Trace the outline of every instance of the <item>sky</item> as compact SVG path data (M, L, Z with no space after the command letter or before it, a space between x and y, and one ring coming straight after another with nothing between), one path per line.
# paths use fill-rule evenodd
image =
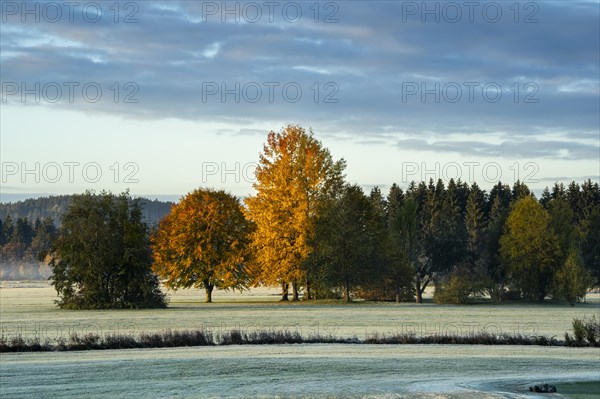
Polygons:
M296 123L312 131L335 158L347 160L347 180L366 189L378 186L385 192L394 182L405 188L412 181L458 178L488 188L498 181L512 185L518 178L537 192L553 183L600 179L600 1L242 1L163 1L29 2L1 0L0 37L0 139L1 177L0 202L42 195L106 190L173 200L198 187L214 187L241 196L253 194L254 170L268 132Z

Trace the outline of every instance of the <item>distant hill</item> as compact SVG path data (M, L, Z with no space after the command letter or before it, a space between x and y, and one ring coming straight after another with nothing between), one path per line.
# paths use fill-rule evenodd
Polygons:
M58 195L32 199L28 199L11 203L0 203L0 219L4 220L9 214L13 220L26 217L31 221L48 217L53 219L57 225L61 224L62 215L67 211L73 195ZM175 203L156 200L150 200L143 197L143 216L145 221L151 226L157 225L160 220L169 213L171 206Z

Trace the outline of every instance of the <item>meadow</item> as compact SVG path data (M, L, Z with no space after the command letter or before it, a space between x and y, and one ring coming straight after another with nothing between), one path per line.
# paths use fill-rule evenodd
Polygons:
M135 334L141 332L155 332L164 330L209 329L226 331L237 329L249 331L267 329L299 331L302 335L319 334L363 339L375 334L397 334L413 332L418 335L465 335L479 332L553 336L562 340L566 331L570 331L573 318L589 317L600 312L599 294L590 294L586 303L573 306L561 303L516 303L465 305L447 305L402 303L358 302L347 304L340 301L325 301L280 303L277 290L262 288L243 293L216 291L211 304L204 303L203 291L197 290L169 291L170 303L167 309L133 310L61 310L52 302L57 299L55 291L47 282L12 283L4 282L0 289L0 311L2 332L6 337L19 333L26 337L37 336L43 340L67 337L72 331L79 334L94 333L102 334L109 333Z
M554 383L559 389L557 397L600 398L600 349L527 346L433 345L363 345L300 344L296 345L253 345L241 346L0 354L0 396L8 398L63 397L146 397L150 398L259 397L472 398L543 397L526 391L527 386L543 382ZM187 290L171 293L170 308L157 310L80 311L60 310L54 305L55 293L47 283L3 283L0 287L0 315L2 334L55 339L72 333L135 333L199 328L219 330L292 330L307 335L314 333L363 339L371 335L410 332L423 335L488 332L517 333L562 338L574 319L600 313L598 295L590 295L587 303L574 306L553 303L483 304L463 306L356 302L348 305L337 301L278 303L277 290L259 289L241 294L216 292L213 304L204 304L201 290Z

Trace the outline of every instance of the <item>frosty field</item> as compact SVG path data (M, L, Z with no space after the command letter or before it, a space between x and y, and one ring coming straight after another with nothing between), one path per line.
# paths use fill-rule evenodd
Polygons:
M0 398L129 397L160 398L251 397L485 398L550 397L600 398L600 349L526 346L350 345L301 345L203 347L189 348L37 353L12 353L0 355ZM161 310L87 311L63 311L54 307L55 292L45 284L11 286L4 283L0 290L0 317L4 336L19 334L49 339L68 336L69 332L128 333L159 331L167 328L262 329L269 328L298 330L304 335L316 333L363 338L371 333L388 334L411 331L425 335L438 333L501 332L554 336L561 339L574 317L592 316L600 311L597 297L591 297L587 303L575 307L553 304L518 304L455 306L357 303L348 305L334 302L278 304L275 290L260 290L242 294L217 293L214 304L203 304L201 291L184 291L172 296L170 308ZM542 382L552 383L564 392L588 392L585 394L544 395L527 393L526 386Z
M67 397L114 398L291 397L339 398L350 397L383 398L471 398L536 397L525 391L527 385L541 381L551 381L561 390L561 381L600 380L598 368L598 350L565 348L521 347L443 346L304 345L275 345L271 346L255 346L72 352L1 355L2 398L63 398ZM591 395L570 397L599 397Z

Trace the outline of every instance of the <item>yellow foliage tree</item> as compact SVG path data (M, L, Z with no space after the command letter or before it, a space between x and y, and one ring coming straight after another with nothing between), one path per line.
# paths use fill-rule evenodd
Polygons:
M517 201L513 206L505 225L505 233L500 240L500 252L504 262L509 266L511 277L516 288L520 289L525 298L543 300L551 289L560 257L560 251L558 239L556 235L549 226L550 217L545 209L531 196L525 196Z
M246 288L249 280L247 271L248 247L252 225L245 217L240 201L235 197L223 191L216 191L209 189L198 189L187 195L177 204L173 206L170 213L160 223L158 229L152 238L154 258L153 270L165 281L165 285L172 289L195 287L206 289L206 302L212 302L212 292L215 287L219 289L241 289Z
M305 281L309 293L309 283L301 266L311 252L311 240L314 235L314 224L319 211L343 185L345 160L334 162L330 153L313 135L312 129L308 134L302 127L289 125L278 133L270 132L261 154L256 172L255 195L246 199L248 217L256 226L252 239L253 260L255 285L282 286L282 300L287 300L288 286L292 283L294 299L298 299L298 286Z

